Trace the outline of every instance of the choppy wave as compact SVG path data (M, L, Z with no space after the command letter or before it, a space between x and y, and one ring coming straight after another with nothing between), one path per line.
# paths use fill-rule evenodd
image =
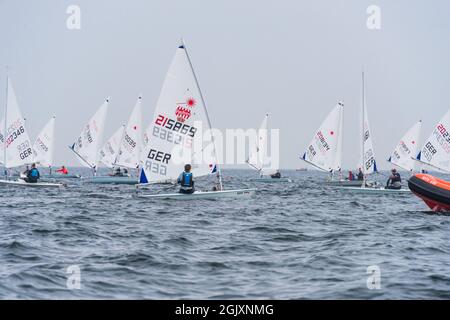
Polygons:
M4 188L1 193L0 216L0 298L25 299L89 298L100 299L117 298L186 299L355 299L450 298L450 278L448 274L450 246L447 240L450 232L450 216L431 214L422 202L413 195L387 196L370 196L345 193L319 183L325 178L321 173L285 171L295 182L288 184L260 184L258 193L252 199L241 201L227 200L184 202L152 201L131 197L135 191L132 186L99 186L71 182L65 191ZM227 188L255 186L249 180L253 175L252 170L225 171ZM368 266L378 266L380 271L380 289L370 290L367 286ZM81 289L68 289L68 266L79 266ZM208 185L208 180L199 182L199 187Z

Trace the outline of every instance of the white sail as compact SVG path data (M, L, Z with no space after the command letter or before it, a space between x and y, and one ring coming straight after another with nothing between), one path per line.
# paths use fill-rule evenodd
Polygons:
M0 165L4 166L3 165L4 159L4 133L3 133L5 125L5 120L3 117L2 120L0 122Z
M39 134L33 146L34 160L37 163L43 166L51 167L53 165L54 145L55 116L53 116Z
M429 138L425 142L417 158L421 162L446 172L450 172L450 109L442 119L438 122Z
M116 161L116 160L119 150L120 143L122 139L125 127L126 126L122 125L105 144L100 151L99 157L99 161L109 168L113 168Z
M316 132L311 142L301 158L308 163L321 170L329 172L340 169L341 157L342 152L340 149L342 146L341 134L342 126L341 124L343 116L343 102L338 102L338 103L329 114Z
M107 99L101 106L95 114L84 127L80 135L76 141L70 148L77 154L81 164L88 167L92 168L96 168L98 163L99 153L99 147L102 139L106 115L109 103L109 99Z
M140 165L140 161L142 138L142 111L141 102L142 98L139 97L133 110L126 126L120 143L119 150L116 160L115 165L118 166L128 168L136 168Z
M211 127L202 95L190 61L184 45L180 45L177 49L171 65L166 76L156 107L153 120L148 131L149 140L143 156L144 160L140 178L140 183L152 183L176 179L182 171L186 163L192 164L192 171L195 176L202 176L216 171L216 156Z
M266 152L267 136L267 132L268 128L267 126L268 114L266 114L258 131L257 134L255 143L251 145L249 153L248 164L253 168L259 171L262 170L264 161L264 153Z
M276 172L280 168L273 168L270 164L268 160L267 154L268 150L268 131L269 133L268 124L268 114L266 114L258 131L256 137L256 141L251 147L249 153L249 158L247 162L251 167L255 169L259 172L261 176L270 175Z
M409 171L413 171L415 163L414 158L417 153L417 146L422 124L423 122L419 121L411 127L401 139L395 148L388 161L397 166L405 170Z
M365 112L364 113L363 141L363 165L362 169L364 174L370 174L376 172L377 170L373 145L371 132L368 120L367 109L364 105Z
M338 122L339 123L337 132L336 133L338 137L337 139L336 152L334 155L334 160L332 169L334 170L332 171L340 171L342 167L343 142L343 127L344 109L344 105L342 102L338 102L338 106L340 105L339 119Z
M372 135L369 124L368 118L368 114L365 99L365 95L364 72L362 75L362 87L363 92L362 97L362 154L362 163L361 167L364 174L371 174L377 171L376 161L374 152L372 139Z
M3 148L4 158L6 157L3 162L5 167L8 168L18 167L23 165L33 163L33 158L32 145L25 126L25 122L18 105L11 80L8 77L7 84L7 93L6 122L6 143L4 140L5 151Z

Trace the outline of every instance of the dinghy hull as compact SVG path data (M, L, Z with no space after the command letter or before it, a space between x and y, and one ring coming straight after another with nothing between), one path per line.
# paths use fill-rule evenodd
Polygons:
M87 183L100 184L120 184L131 185L135 185L138 183L138 179L135 177L123 177L103 176L94 176L96 177L83 178L83 182Z
M263 177L265 178L253 178L249 180L252 182L269 183L288 183L292 182L292 180L288 178L267 178Z
M363 183L363 181L361 180L351 180L353 181L347 180L329 180L331 181L326 181L325 184L329 186L333 186L352 187L361 187Z
M192 194L173 193L167 194L154 194L150 195L140 194L137 196L140 197L156 200L163 200L161 199L170 200L189 200L204 199L231 198L235 198L250 197L255 193L256 189L240 189L238 190L233 190L211 191L197 191Z
M431 175L425 174L417 174L408 179L408 186L413 193L424 201L427 206L432 210L436 212L450 212L450 182L437 178Z
M364 187L366 188L360 187L345 187L341 186L336 188L340 188L339 189L355 193L368 194L372 194L376 195L381 194L407 194L411 193L410 190L406 189L389 189L383 188Z
M79 179L82 177L79 175L71 175L53 174L49 174L47 175L41 175L41 178L44 179Z
M23 187L34 188L60 188L65 186L63 184L55 183L46 183L42 182L34 183L28 183L21 179L17 179L19 180L0 180L0 185L5 186Z

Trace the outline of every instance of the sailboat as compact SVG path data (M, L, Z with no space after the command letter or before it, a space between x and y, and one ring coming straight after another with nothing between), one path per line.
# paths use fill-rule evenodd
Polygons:
M174 58L166 76L156 107L150 131L151 135L144 153L144 161L140 176L140 186L171 180L175 181L183 170L185 163L191 163L194 177L206 176L212 174L216 174L216 181L213 191L196 191L191 194L174 193L162 194L151 194L139 193L138 196L153 199L181 199L179 200L251 196L257 189L224 190L220 168L217 162L217 156L212 128L206 105L204 100L186 48L183 42L177 48ZM205 146L202 133L210 144Z
M253 178L249 181L258 182L268 182L272 183L287 182L292 182L292 180L288 178L280 177L282 178L272 178L271 175L279 172L279 168L272 168L267 166L267 159L268 131L268 116L270 115L266 114L260 127L257 134L257 140L251 149L247 163L250 167L256 170L260 175L258 178Z
M52 172L53 165L54 163L53 159L54 153L54 136L56 116L53 116L38 135L34 143L33 148L34 162L42 166L49 168L49 174L41 174L41 179L60 179L58 178L67 179L80 178L80 175L64 175Z
M94 176L97 174L97 170L99 158L99 148L103 135L105 121L109 103L109 98L107 98L87 124L83 127L82 131L76 141L69 147L71 151L73 151L79 161L82 165L91 169Z
M420 163L450 175L450 109L437 124L429 137L424 144L416 159ZM411 191L425 202L429 208L436 212L441 211L450 211L450 182L437 178L429 174L416 174L408 180L408 186Z
M395 148L388 160L392 164L406 171L413 172L416 164L415 159L415 155L417 154L418 138L419 140L422 125L422 121L420 120L411 127L405 134L401 139Z
M34 159L33 153L32 144L25 126L25 120L21 113L11 81L8 76L7 81L7 94L5 113L3 124L2 137L3 149L3 164L6 169L15 168L33 163ZM58 188L63 186L62 184L38 182L36 183L29 183L19 177L17 180L0 180L0 185L21 186L39 188Z
M56 117L53 116L38 135L35 141L33 146L34 162L41 165L50 168L50 173L53 164L54 146L54 133Z
M120 143L124 133L125 125L122 125L110 138L100 150L99 161L104 165L109 168L113 168L116 161L117 155L119 151Z
M361 186L362 182L357 180L353 181L344 180L340 177L335 180L335 173L340 173L342 164L342 155L343 119L343 114L344 106L343 102L339 101L328 115L315 133L310 143L300 158L310 165L319 170L330 174L330 180L325 182L330 185L347 186Z
M445 173L450 173L450 134L447 128L450 128L450 109L439 122L438 122L430 136L426 141L423 146L416 158L416 160L420 163Z
M368 185L366 180L368 175L378 172L372 140L372 133L370 129L368 118L368 114L365 99L365 86L364 71L362 74L362 118L361 127L362 131L361 140L361 165L360 167L362 171L364 176L363 183L361 187L348 187L342 188L348 191L354 192L367 193L372 193L376 194L381 193L403 193L410 191L407 189L389 189L375 185Z
M134 108L127 123L127 125L119 129L100 151L100 162L105 163L106 161L106 166L112 168L113 172L118 168L124 169L137 170L140 164L141 156L142 132L142 97L139 96ZM95 176L86 180L88 182L99 184L124 184L135 185L138 183L138 179L135 175L134 177L128 174L123 174L121 170L121 175L116 175L112 174L108 176ZM119 137L119 132L121 133Z

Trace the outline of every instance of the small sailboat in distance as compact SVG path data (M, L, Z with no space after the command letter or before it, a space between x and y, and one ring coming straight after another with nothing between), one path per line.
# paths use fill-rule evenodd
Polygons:
M395 148L388 160L392 164L406 171L413 172L415 167L416 162L414 158L417 153L418 140L419 140L422 125L422 121L420 120L411 127L405 134L401 139Z
M99 148L103 135L104 128L109 102L109 98L107 98L87 124L83 127L82 131L76 141L69 147L75 154L80 163L84 166L92 169L93 175L95 176L97 172L97 168L99 160Z
M201 191L197 190L191 194L185 194L177 192L164 194L156 194L138 193L138 196L153 199L177 199L182 200L227 198L232 197L244 197L252 195L256 189L224 190L222 180L221 170L217 162L217 156L214 138L211 129L211 124L206 105L204 100L187 51L183 41L178 47L165 79L155 110L153 120L149 129L150 136L144 154L144 160L140 176L140 187L153 183L164 182L171 180L175 182L187 163L192 164L192 172L195 178L213 174L217 177L212 191Z
M38 135L33 146L34 162L43 166L47 167L51 170L53 164L54 148L54 136L56 116L53 116Z
M252 147L249 153L249 157L247 163L250 167L256 170L260 175L260 177L250 179L250 181L255 182L277 183L284 182L292 182L290 178L282 177L278 168L272 168L267 162L268 133L269 132L268 125L268 116L270 115L266 114L260 127L257 133L256 139L256 143ZM280 174L279 178L273 178L272 175L276 175L277 173Z
M341 177L335 178L336 173L340 174L342 165L343 115L344 106L343 102L339 101L325 119L315 133L310 143L300 158L305 162L319 170L330 174L330 180L326 181L326 184L330 185L345 186L361 186L362 182L357 180L351 181L342 179Z
M104 165L109 168L113 168L119 151L120 143L124 133L125 125L122 125L110 138L100 150L99 161Z
M106 176L95 176L85 180L87 182L101 184L123 184L134 185L138 183L138 177L128 173L128 170L137 171L140 164L142 137L142 97L139 96L126 125L123 128L119 129L100 151L100 161L113 169L112 173ZM119 131L121 132L120 138ZM117 143L117 145L112 145Z
M55 179L76 179L81 177L79 175L65 174L53 173L52 171L54 163L54 144L56 116L53 116L44 127L37 137L35 141L33 146L34 162L49 169L49 174L41 174L41 179L45 180L48 179L54 180Z

